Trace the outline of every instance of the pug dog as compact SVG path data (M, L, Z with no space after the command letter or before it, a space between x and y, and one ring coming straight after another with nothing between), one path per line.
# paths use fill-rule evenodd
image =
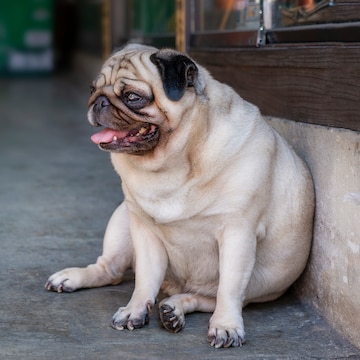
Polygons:
M160 320L164 328L172 332L178 332L185 326L185 314L196 311L212 313L208 329L208 340L214 348L242 346L245 334L241 309L249 303L274 300L283 294L305 269L311 244L314 204L313 184L308 169L286 142L262 117L257 107L245 101L230 87L216 80L201 66L188 56L171 49L162 49L132 44L113 54L105 63L92 85L88 115L89 124L104 129L92 136L92 140L100 149L110 152L112 162L122 181L124 200L110 218L104 237L103 252L96 263L83 268L68 268L51 275L45 286L49 290L60 292L72 292L78 289L120 284L126 269L133 268L135 272L135 287L128 305L119 308L112 318L112 326L117 330L142 328L149 320L149 314L155 303L160 290L168 296L159 303Z

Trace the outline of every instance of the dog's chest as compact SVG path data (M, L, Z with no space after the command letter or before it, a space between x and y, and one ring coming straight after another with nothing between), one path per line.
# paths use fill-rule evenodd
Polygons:
M151 197L146 199L142 198L141 201L140 206L143 212L151 218L157 224L166 224L186 218L188 213L188 207L186 202L183 196L180 195L176 196L170 196L162 198L157 197L152 199Z
M199 197L198 191L187 184L180 186L175 186L172 184L163 185L159 184L159 186L153 187L138 187L128 192L126 198L138 213L150 218L155 224L169 224L178 221L182 221L190 218L200 213L205 206L204 202Z
M196 218L165 225L160 225L152 229L160 238L166 250L168 257L168 269L167 280L172 282L181 287L181 291L197 292L207 296L214 296L217 288L219 273L219 256L218 239L221 234L222 227L213 219L194 217Z

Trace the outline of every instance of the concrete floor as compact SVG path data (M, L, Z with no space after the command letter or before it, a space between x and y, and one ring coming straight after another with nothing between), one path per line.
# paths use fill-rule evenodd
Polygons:
M169 333L159 327L155 310L148 326L133 332L113 330L109 325L111 317L118 307L126 304L133 288L132 274L128 274L128 281L118 286L79 291L71 294L47 292L44 287L47 277L54 272L68 266L83 266L94 261L101 252L103 233L109 216L121 200L120 181L113 171L107 154L99 150L90 142L89 137L93 131L86 121L86 105L89 81L77 83L66 77L55 78L0 80L0 229L1 247L0 276L0 359L9 359L199 359L360 359L360 352L335 333L313 309L289 293L277 301L260 305L251 305L244 310L244 318L247 335L246 343L242 348L218 349L211 348L206 341L207 325L210 314L193 314L188 316L185 329L177 334Z

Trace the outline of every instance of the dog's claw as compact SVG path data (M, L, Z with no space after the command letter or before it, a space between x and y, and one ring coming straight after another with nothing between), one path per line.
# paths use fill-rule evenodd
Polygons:
M150 301L149 302L148 301L146 305L148 313L150 313L152 311L153 305Z
M133 331L134 330L134 326L132 322L130 321L128 321L127 326L126 326L128 330Z
M49 281L47 281L45 285L46 290L51 291L55 291L59 293L62 293L63 291L63 284L61 283L57 286L56 286L52 283Z
M122 331L125 329L124 326L121 326L117 325L113 320L111 324L111 325L115 330Z
M210 343L210 345L216 348L220 348L222 347L226 348L233 347L241 347L245 341L238 335L237 331L232 329L227 331L215 329L215 334L210 335L208 336L208 340Z
M114 329L122 331L122 330L127 329L130 331L141 328L149 323L149 317L148 313L145 313L141 314L137 317L132 317L130 312L128 313L125 308L120 308L117 313L115 313L111 322L111 325Z
M45 284L46 290L60 293L65 292L69 293L81 288L81 273L82 269L76 268L68 268L53 274L49 277Z

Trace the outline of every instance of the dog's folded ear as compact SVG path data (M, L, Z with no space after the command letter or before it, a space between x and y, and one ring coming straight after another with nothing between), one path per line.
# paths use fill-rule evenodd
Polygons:
M158 67L162 80L165 93L168 98L173 101L177 101L181 99L185 92L186 88L191 87L195 87L198 79L198 69L195 63L188 57L177 52L166 50L160 50L160 51L150 56L151 61Z

